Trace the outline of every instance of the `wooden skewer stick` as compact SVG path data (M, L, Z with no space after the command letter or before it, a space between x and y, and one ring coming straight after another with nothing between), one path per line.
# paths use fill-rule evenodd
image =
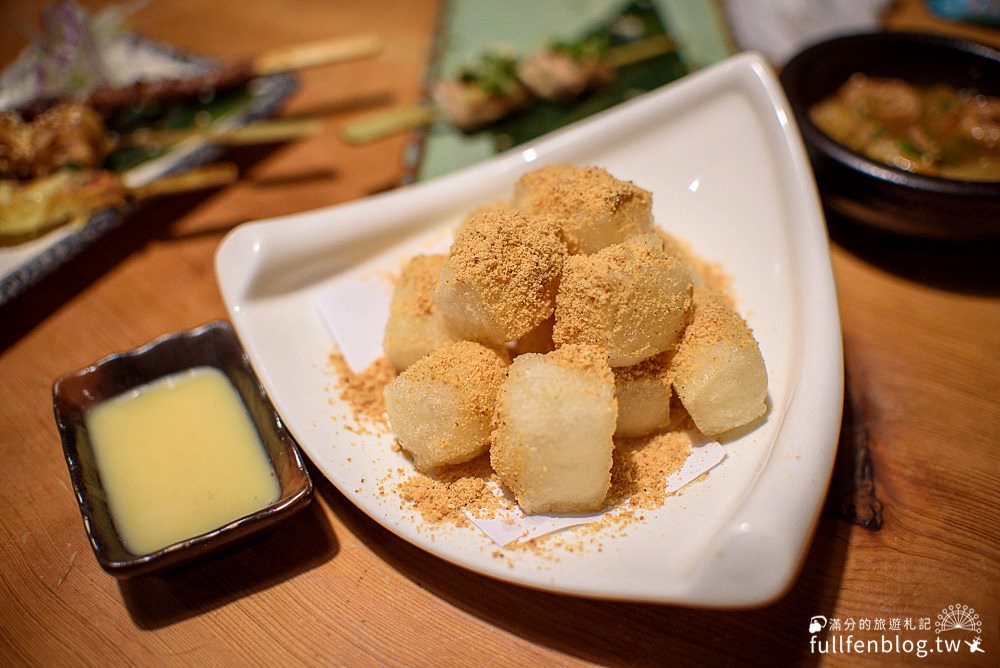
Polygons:
M430 124L438 117L439 113L433 105L416 105L407 107L401 107L374 114L349 125L342 127L339 133L347 142L354 144L363 144L410 129Z
M309 118L287 118L253 122L245 125L228 128L218 128L210 126L164 130L141 129L120 138L112 138L110 150L127 147L155 147L172 145L191 138L200 138L212 143L233 146L252 145L288 141L315 135L322 129L321 119Z
M256 77L369 57L379 52L384 43L378 36L366 34L357 36L315 42L280 48L260 54L248 61L226 64L205 73L176 79L140 80L124 86L103 86L88 94L86 102L105 117L124 107L194 96L208 89L223 90L244 85ZM64 99L38 99L20 109L23 116L31 118Z
M135 200L140 200L167 195L178 194L219 187L233 183L238 179L239 174L237 166L231 163L215 163L162 177L140 186L135 186L127 189L128 198Z
M346 141L353 144L364 144L400 132L432 123L440 116L440 112L432 105L422 104L405 107L400 107L372 114L340 128L339 135ZM613 67L617 68L632 64L674 51L676 47L668 35L662 34L638 41L610 48L604 56L604 60Z
M672 52L676 49L675 44L667 34L660 34L638 41L624 44L608 49L603 59L608 64L616 68L621 67L639 62Z
M258 55L253 61L251 68L256 76L304 69L329 64L369 57L381 51L384 45L383 41L379 36L366 34L352 37L314 42L274 50Z
M25 185L0 180L0 198L4 203L4 208L0 210L0 247L16 245L40 236L65 225L84 225L96 211L120 206L129 200L133 201L218 187L230 184L238 178L238 168L230 163L217 163L162 177L142 186L128 188L117 174L100 170L85 171L63 170Z

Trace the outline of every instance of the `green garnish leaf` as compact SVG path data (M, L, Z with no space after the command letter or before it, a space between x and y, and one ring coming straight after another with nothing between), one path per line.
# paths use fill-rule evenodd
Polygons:
M605 54L610 46L610 39L608 35L604 34L595 34L576 41L555 41L550 47L552 51L564 53L577 62L587 58L600 58Z
M486 53L480 57L479 61L460 70L458 78L465 83L471 83L490 93L501 95L509 94L520 86L516 71L517 67L517 62L515 58L495 53Z

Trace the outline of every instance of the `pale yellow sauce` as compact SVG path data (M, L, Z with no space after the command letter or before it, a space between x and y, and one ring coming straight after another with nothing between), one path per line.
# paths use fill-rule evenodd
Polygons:
M279 497L279 484L273 468L248 413L235 388L220 369L202 367L169 376L99 404L89 411L86 422L112 518L126 548L135 555L146 554L217 528L266 507Z

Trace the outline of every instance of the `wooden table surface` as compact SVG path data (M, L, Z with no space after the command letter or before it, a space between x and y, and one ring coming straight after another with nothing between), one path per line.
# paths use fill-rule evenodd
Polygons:
M186 50L237 60L273 47L374 31L385 37L386 49L375 59L308 70L283 114L322 116L324 132L300 143L231 153L243 172L241 181L220 191L161 200L0 311L0 665L456 665L742 663L852 663L858 656L812 654L807 627L813 614L857 624L854 638L898 637L935 644L933 621L946 605L968 605L981 616L981 654L962 649L940 664L988 665L1000 652L1000 245L927 244L886 237L831 219L832 256L842 318L850 404L841 449L869 454L875 492L862 499L861 523L847 519L843 489L834 489L797 581L785 597L763 609L725 612L572 598L522 589L455 568L407 543L372 522L317 473L315 503L257 543L172 576L119 583L100 569L86 541L52 416L51 387L54 379L108 354L227 315L214 280L213 253L225 233L245 221L354 200L399 183L405 136L354 148L338 140L334 128L364 112L417 100L439 8L433 0L341 2L322 0L153 0L131 22L140 32ZM26 41L14 28L36 26L41 0L0 4L0 64L10 62ZM909 1L889 14L889 26L965 30L931 20L921 5ZM898 663L914 656L890 651L865 658ZM980 28L974 34L996 40L998 32Z

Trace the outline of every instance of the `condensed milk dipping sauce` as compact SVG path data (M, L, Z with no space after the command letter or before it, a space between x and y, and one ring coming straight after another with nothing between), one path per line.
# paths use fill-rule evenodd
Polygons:
M168 376L98 404L87 413L86 422L112 519L127 550L141 556L212 530L275 503L280 493L279 483L264 446L235 387L219 369L205 366Z

